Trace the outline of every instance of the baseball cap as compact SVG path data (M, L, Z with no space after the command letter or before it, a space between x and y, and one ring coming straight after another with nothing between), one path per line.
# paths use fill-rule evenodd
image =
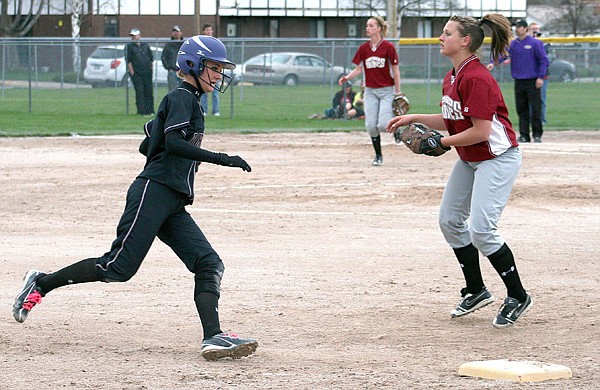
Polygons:
M352 83L348 81L346 81L345 83L344 81L343 87L352 87Z
M181 28L177 25L174 25L172 31L174 31L181 32Z
M134 28L131 30L129 35L133 36L140 35L141 33L139 29L138 28Z
M517 27L528 27L528 23L524 20L522 19L518 19L513 25Z

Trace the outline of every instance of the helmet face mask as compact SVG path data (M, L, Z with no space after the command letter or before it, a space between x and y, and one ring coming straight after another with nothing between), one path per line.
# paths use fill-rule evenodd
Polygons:
M216 90L221 93L224 93L232 81L232 77L224 73L224 68L220 68L220 69L216 66L208 66L204 62L201 67L203 71L207 78L201 77L202 73L197 77L201 80L200 81L210 85ZM222 76L220 80L214 81L211 77L211 73L218 73ZM218 63L214 64L223 65Z
M184 40L177 57L177 65L182 72L193 76L199 85L198 79L205 69L207 61L211 61L220 65L225 69L233 69L237 66L227 58L227 52L225 47L220 40L211 36L202 35L198 35ZM201 79L201 81L212 86L215 89L222 93L226 90L230 83L232 78L221 71L222 77L221 82L212 82L210 79L210 71L206 71L209 80Z

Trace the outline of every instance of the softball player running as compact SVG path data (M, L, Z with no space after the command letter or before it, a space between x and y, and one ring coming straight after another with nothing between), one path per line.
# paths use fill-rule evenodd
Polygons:
M364 79L365 87L364 98L365 126L370 136L375 152L375 157L371 165L378 166L383 165L383 161L380 132L384 131L389 120L393 117L392 106L395 95L401 93L400 86L400 77L397 52L393 44L383 38L387 35L387 25L381 17L376 16L367 20L366 33L370 40L359 47L352 62L357 65L349 74L340 78L339 85L343 85L347 81L352 79L364 72Z
M224 270L223 263L185 207L194 201L194 177L200 162L205 162L239 168L247 172L251 171L250 165L240 157L208 151L200 147L205 132L203 115L199 102L202 93L211 93L215 87L223 93L232 79L222 73L224 69L232 69L236 66L227 59L226 48L219 39L206 36L195 36L185 41L176 59L183 85L164 96L155 119L145 125L146 138L140 146L140 152L147 156L145 167L129 188L126 199L126 206L117 228L117 235L110 250L101 257L82 260L53 273L47 274L33 270L26 273L24 285L13 305L13 316L19 322L24 322L32 309L49 292L61 286L98 281L107 282L126 282L138 271L156 236L169 246L194 275L195 282L194 299L203 329L202 356L210 361L225 357L238 358L252 354L258 346L257 341L226 334L221 331L218 310L221 280Z
M462 300L451 312L452 318L466 315L493 302L494 298L484 285L479 263L479 251L488 258L506 286L508 295L493 322L494 327L501 328L510 326L532 306L532 299L522 285L511 250L497 232L497 226L501 213L505 207L520 167L522 158L516 138L500 88L487 69L475 55L484 40L483 24L489 25L492 32L492 59L504 54L512 35L510 22L501 14L489 14L478 20L470 17L452 16L446 24L440 38L441 54L451 59L453 67L445 76L442 89L441 114L419 114L399 116L389 121L386 130L392 132L412 122L420 122L432 128L447 130L450 135L441 139L442 145L446 147L454 146L460 156L452 171L445 189L440 207L439 222L444 237L453 250L459 262L466 281L466 287L461 290Z

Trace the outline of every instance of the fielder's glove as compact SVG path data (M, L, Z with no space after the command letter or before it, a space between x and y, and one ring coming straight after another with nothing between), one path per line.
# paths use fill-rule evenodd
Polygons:
M437 131L429 128L423 124L419 123L411 123L402 131L401 136L402 141L413 153L420 154L424 154L430 156L438 156L442 155L452 148L442 146L440 139L444 136Z
M396 94L394 99L392 105L393 112L395 116L398 116L406 114L409 110L410 108L410 104L408 99L404 93L398 93L400 94Z

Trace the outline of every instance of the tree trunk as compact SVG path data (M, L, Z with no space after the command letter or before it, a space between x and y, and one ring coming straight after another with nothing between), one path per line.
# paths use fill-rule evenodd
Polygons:
M73 47L72 59L73 63L73 71L78 74L81 68L81 55L79 41L78 39L80 35L81 15L80 15L78 6L73 8L71 16L72 32L72 38L74 38Z

